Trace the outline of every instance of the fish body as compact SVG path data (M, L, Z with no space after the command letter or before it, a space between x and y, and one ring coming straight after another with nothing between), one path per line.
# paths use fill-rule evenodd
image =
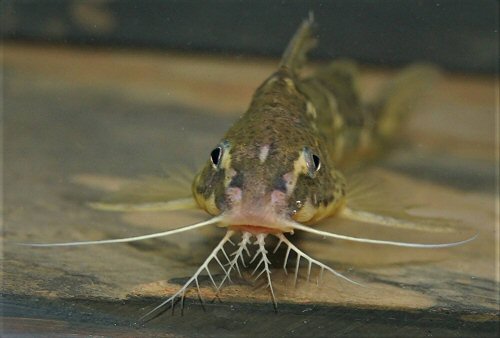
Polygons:
M415 78L434 72L428 67L413 67L408 71L412 76L399 76L399 86L411 88L397 108L390 111L386 109L396 97L401 102L400 90L389 91L376 103L364 105L361 101L357 84L357 73L355 65L348 61L336 61L308 76L302 76L301 71L306 60L306 53L317 44L312 32L313 21L311 17L303 23L291 41L283 56L277 71L264 81L254 94L248 110L227 132L213 151L209 160L193 181L193 194L198 205L212 215L225 214L224 225L235 227L248 225L286 232L291 230L282 221L289 219L308 225L312 225L325 218L333 215L345 205L346 191L346 181L340 170L348 160L378 149L383 140L392 136L406 112L409 100L416 94ZM395 121L392 127L378 128L378 122L389 124L385 121Z

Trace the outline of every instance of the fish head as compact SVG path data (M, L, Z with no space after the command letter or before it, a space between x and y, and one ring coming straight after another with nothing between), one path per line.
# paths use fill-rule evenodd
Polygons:
M279 101L281 96L275 95L278 99L272 104L260 104L252 111L242 116L213 149L206 164L193 181L193 193L198 205L212 215L224 215L224 223L228 226L254 226L283 232L291 230L286 226L286 220L292 220L306 224L311 224L332 214L342 203L345 192L345 180L333 164L324 141L318 135L305 112L295 112L300 109L307 109L307 102L293 101L295 96Z

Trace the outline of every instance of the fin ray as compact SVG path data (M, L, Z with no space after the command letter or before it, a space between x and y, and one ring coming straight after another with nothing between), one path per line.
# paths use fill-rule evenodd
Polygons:
M123 185L116 191L104 197L101 201L89 203L89 206L95 209L107 211L119 211L123 212L130 211L142 211L146 212L153 211L168 211L190 209L194 209L198 207L192 196L191 189L191 180L194 175L189 175L187 170L171 170L167 172L166 177L145 176Z
M165 211L172 211L179 210L192 209L199 208L193 198L184 198L182 199L173 200L165 202L134 203L118 203L96 202L92 202L88 205L94 209L106 211L127 212L142 212Z
M397 215L394 213L376 213L363 210L352 209L348 207L344 207L340 213L338 213L338 217L354 221L401 229L421 231L431 232L450 233L458 231L457 227L451 225L451 221L438 218L430 218L414 216L405 213L401 213Z
M311 11L308 18L304 20L289 43L283 55L279 66L288 68L295 76L307 60L307 52L316 46L317 42L313 35L314 16Z

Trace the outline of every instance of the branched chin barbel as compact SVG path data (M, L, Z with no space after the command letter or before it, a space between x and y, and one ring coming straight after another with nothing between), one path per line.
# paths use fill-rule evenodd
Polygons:
M215 290L217 295L226 281L231 281L231 273L235 269L241 277L239 262L245 267L250 264L260 256L260 260L252 273L253 276L261 266L261 271L256 275L255 280L265 273L267 285L271 293L274 308L277 309L277 303L272 284L270 262L268 258L268 252L265 247L265 239L268 234L264 233L253 234L249 232L242 231L241 241L235 246L239 247L229 255L224 247L228 243L232 243L231 239L237 231L228 230L225 236L213 250L204 262L187 282L174 294L169 298L141 317L139 321L144 321L168 304L173 308L178 299L181 304L181 311L183 311L185 294L188 288L194 283L197 289L199 300L203 303L198 279L201 273L206 272ZM224 214L202 222L163 232L124 238L104 240L55 243L18 243L19 245L35 247L59 247L80 246L102 244L123 243L168 236L218 223L224 220ZM293 284L297 284L301 257L307 262L307 274L306 281L310 280L312 266L317 266L320 270L318 275L317 284L322 278L325 270L333 275L358 286L363 285L347 277L328 266L311 257L299 249L285 237L284 233L272 234L280 240L273 251L274 254L283 243L287 248L283 268L287 274L287 265L291 251L297 255L296 259ZM294 222L289 222L288 226L298 230L333 238L364 243L399 246L414 248L445 248L464 244L475 239L477 235L462 241L450 243L430 244L412 243L376 240L346 236L317 230ZM218 285L210 272L209 265L214 260L225 275ZM258 245L258 250L250 261L246 263L245 254L250 258L250 252L248 248L250 244ZM252 244L252 236L257 239Z

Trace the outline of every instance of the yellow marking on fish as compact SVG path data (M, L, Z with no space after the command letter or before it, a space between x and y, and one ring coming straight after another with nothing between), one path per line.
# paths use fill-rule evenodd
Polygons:
M273 75L264 82L263 86L264 90L265 88L273 86L278 80L279 79L278 76L274 75Z
M301 151L298 158L294 161L293 165L293 169L292 171L285 174L284 177L286 182L287 190L287 195L289 195L290 196L293 192L295 188L299 175L308 173L307 172L307 163L306 161L304 152Z
M307 101L306 112L306 113L314 119L318 118L317 117L317 113L316 109L313 104L309 101Z
M335 129L342 127L342 120L338 121L339 120L334 120L339 118L338 111L338 104L336 98L332 95L333 94L327 90L324 86L321 85L316 87L317 91L318 89L327 101L328 108L327 108L333 115L334 123L332 127Z
M202 195L195 193L194 197L200 207L212 215L218 214L221 211L216 207L215 200L215 193L213 193L208 197L210 198L204 198Z
M317 222L324 218L325 214L330 216L335 214L335 212L342 208L344 203L343 202L338 204L332 203L326 205L314 206L309 198L308 198L301 208L292 216L294 220L300 223L312 223Z
M293 93L297 93L297 89L294 82L291 78L286 77L284 80L288 90Z

